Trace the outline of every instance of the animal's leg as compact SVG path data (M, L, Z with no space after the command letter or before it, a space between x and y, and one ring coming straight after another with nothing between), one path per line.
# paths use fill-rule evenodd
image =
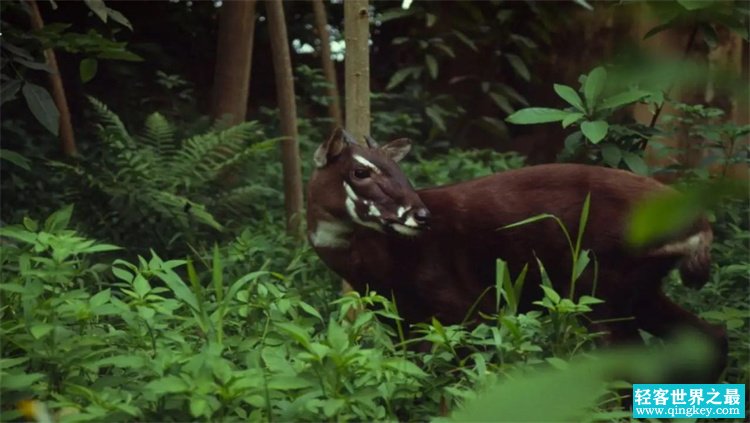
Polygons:
M715 347L717 356L714 365L711 369L710 375L711 381L717 381L727 364L728 340L726 333L723 327L710 324L673 302L662 291L651 291L640 296L635 305L634 310L639 327L659 337L668 337L680 328L692 328L707 336Z

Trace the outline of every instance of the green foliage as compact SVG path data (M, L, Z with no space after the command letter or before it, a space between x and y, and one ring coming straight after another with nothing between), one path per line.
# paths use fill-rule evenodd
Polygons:
M36 83L39 72L52 73L43 53L46 48L58 48L71 53L79 53L86 56L80 63L80 75L82 83L88 82L96 75L98 59L131 60L141 60L141 58L126 49L126 43L114 41L103 36L93 28L84 34L69 31L70 25L57 22L48 24L40 30L28 31L26 27L18 27L14 18L18 15L28 21L27 5L17 2L8 1L3 3L0 9L3 13L2 27L3 39L2 47L4 60L0 66L0 77L2 81L2 104L14 100L20 92L29 110L38 123L53 135L57 136L59 127L59 112L56 105L47 89ZM92 11L106 23L107 17L132 30L130 23L122 14L106 6L102 0L87 2Z
M278 197L277 191L251 179L253 169L247 169L252 160L263 161L263 154L276 144L274 139L265 139L257 122L246 122L227 129L217 128L179 140L171 123L158 112L147 117L141 135L131 135L117 115L97 100L90 99L98 124L98 137L101 144L96 156L91 156L76 166L55 162L54 166L71 172L78 181L68 193L70 199L82 204L87 203L82 199L98 198L95 217L88 221L95 232L126 246L144 251L150 247L167 248L183 236L187 242L196 242L199 235L214 236L225 228L219 220L229 221L262 211L259 203L269 196ZM154 244L142 245L144 240L159 240Z

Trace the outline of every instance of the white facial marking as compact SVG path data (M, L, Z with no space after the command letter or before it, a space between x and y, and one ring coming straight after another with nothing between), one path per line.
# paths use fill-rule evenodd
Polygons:
M352 201L356 201L358 198L356 194L351 187L347 182L343 182L343 186L346 192L348 198L354 200Z
M358 215L356 211L356 204L352 198L347 198L345 203L347 210L348 214L349 214L353 221L360 225L374 229L380 232L383 232L383 230L378 223L374 222L367 222L362 220Z
M369 203L368 214L373 217L380 217L381 215L381 213L379 209L370 202Z
M367 167L377 174L381 174L382 173L380 169L372 163L366 159L361 156L355 154L353 157L354 160Z
M404 225L411 227L415 227L415 228L419 226L418 224L413 217L414 216L410 216L404 223Z
M352 230L351 226L343 222L329 221L319 221L314 232L309 235L310 241L314 247L323 248L321 247L332 248L343 248L348 247L350 243L348 237Z
M398 218L401 218L410 208L411 207L406 207L400 206L397 210L397 214Z
M403 235L410 236L415 236L420 233L419 232L418 230L408 226L403 225L398 223L395 223L390 226L395 230L395 231Z

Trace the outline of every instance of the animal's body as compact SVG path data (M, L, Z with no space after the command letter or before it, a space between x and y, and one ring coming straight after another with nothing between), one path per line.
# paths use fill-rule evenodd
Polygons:
M316 152L317 169L310 180L308 192L308 228L310 241L323 262L360 292L369 289L395 296L401 315L410 323L427 321L434 316L444 323L460 323L482 292L495 283L495 259L502 258L514 276L528 263L529 273L521 301L523 307L540 298L537 258L543 263L557 292L568 296L572 256L566 239L555 221L548 219L509 229L500 228L546 212L559 217L572 235L577 233L584 199L590 194L590 212L581 248L593 250L598 266L596 296L606 302L596 306L593 315L596 320L622 319L602 326L614 341L639 339L638 328L663 337L679 326L690 326L712 337L722 354L726 354L726 336L720 328L708 324L668 299L661 290L662 279L678 265L685 283L699 288L708 278L712 230L704 218L699 219L688 230L636 252L623 240L628 213L639 199L672 189L653 179L618 170L574 164L554 164L528 167L446 186L414 191L396 164L409 148L400 140L377 149L354 145L344 132L338 132ZM586 272L576 286L576 295L592 295L593 272ZM494 311L494 294L479 303L479 310Z

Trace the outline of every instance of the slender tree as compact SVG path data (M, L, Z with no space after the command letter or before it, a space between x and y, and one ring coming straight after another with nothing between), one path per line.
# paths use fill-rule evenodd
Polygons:
M273 65L274 69L282 133L285 138L282 142L282 157L286 215L288 232L297 237L301 237L301 221L303 201L300 159L299 155L296 108L292 68L282 0L268 0L266 3L268 16Z
M347 130L354 135L358 142L363 142L363 136L370 136L370 80L369 57L369 25L368 0L348 0L344 2L346 54L345 59L345 104L346 126Z
M245 0L243 1L227 1L222 5L219 15L218 37L214 79L212 113L215 120L227 115L231 116L228 123L235 124L242 122L245 118L246 114L251 71L252 53L254 37L256 0Z
M364 136L370 136L370 103L369 40L369 23L368 0L346 0L344 4L344 19L346 48L345 61L345 105L346 127L359 143L364 143ZM342 292L352 291L352 287L344 280L342 284ZM348 318L353 319L355 315L351 314Z
M313 0L312 2L315 19L316 28L321 44L321 62L324 75L328 83L327 90L330 101L328 107L329 111L329 115L333 122L334 127L339 127L343 125L343 121L336 72L331 56L330 41L326 12L323 0Z
M49 74L49 80L53 99L59 112L59 136L61 141L63 153L67 156L71 156L76 155L77 151L70 113L63 83L60 74L55 54L52 49L45 49L44 52L47 64L51 70ZM28 0L30 15L31 27L35 30L41 30L45 26L37 4L35 0Z

